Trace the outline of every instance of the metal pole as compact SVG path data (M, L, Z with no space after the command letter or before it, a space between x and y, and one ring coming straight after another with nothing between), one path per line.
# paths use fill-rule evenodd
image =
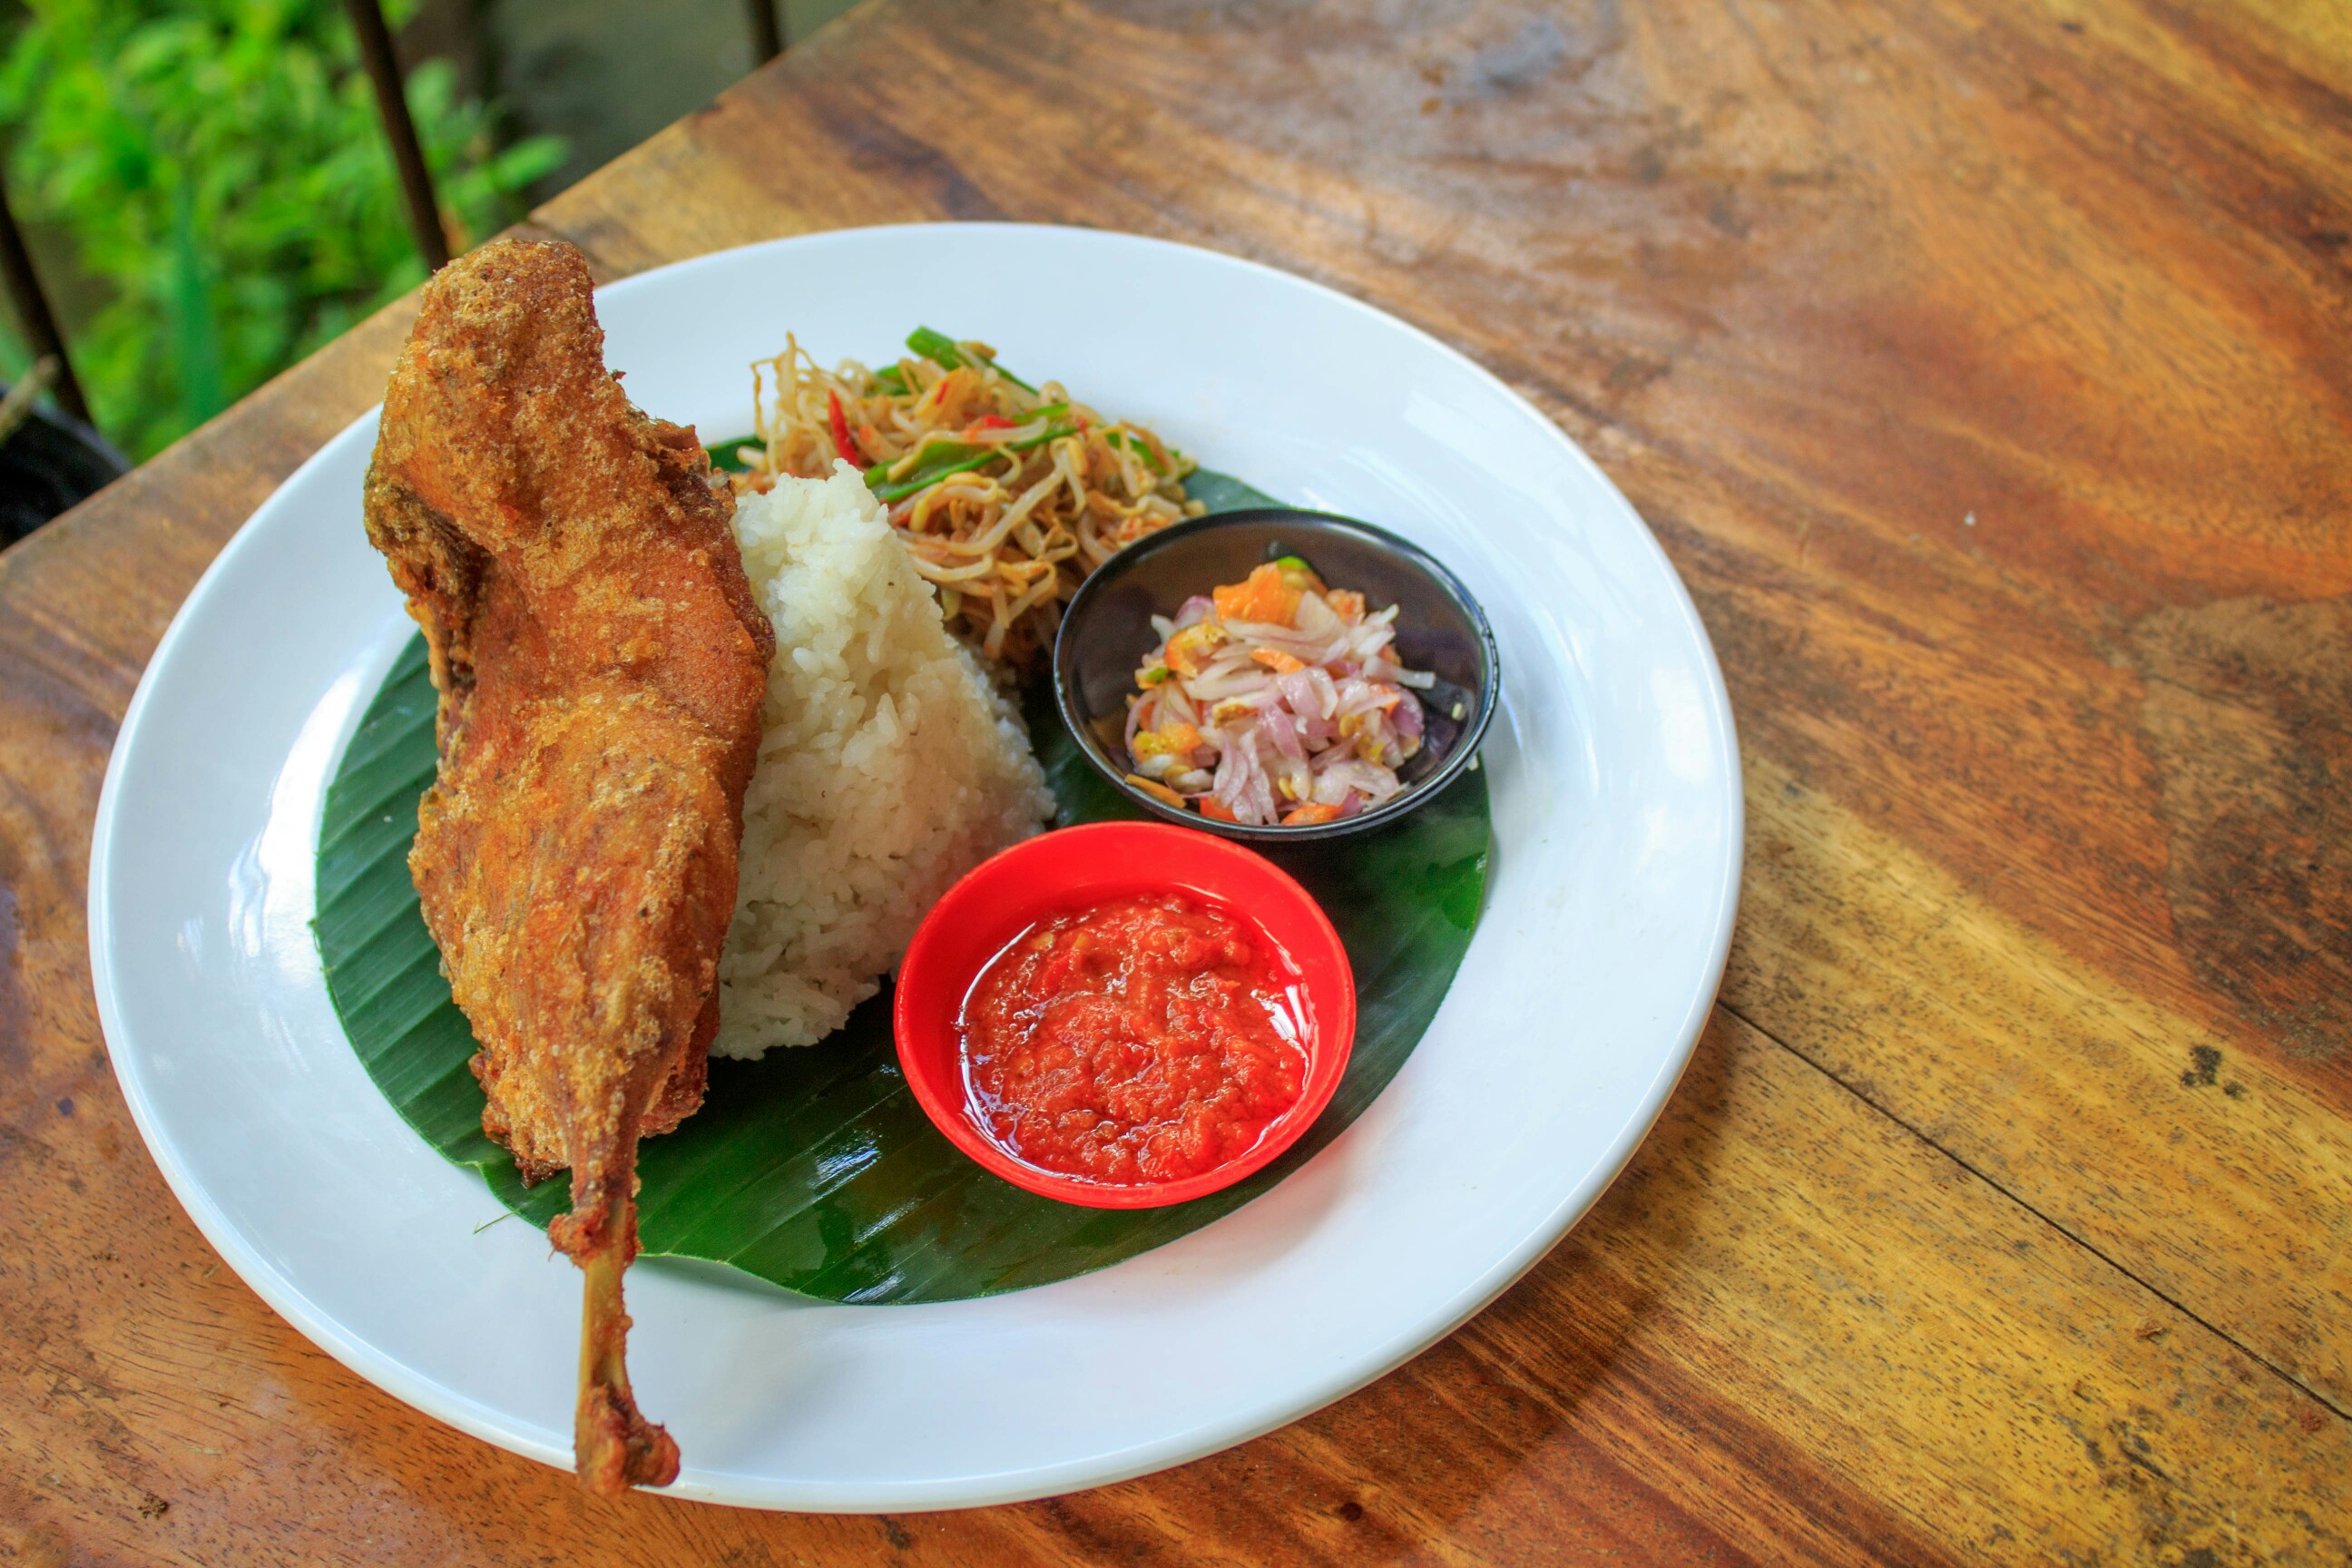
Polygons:
M85 425L92 424L89 410L67 353L63 338L5 197L5 184L0 183L0 266L15 310L28 335L36 359L53 356L57 364L56 395L60 407Z
M384 130L401 183L414 241L429 271L436 270L451 259L429 174L407 106L393 41L377 0L345 0L345 8L358 40L362 58L372 81Z
M778 0L745 0L755 68L774 58L783 51L785 46L777 14Z

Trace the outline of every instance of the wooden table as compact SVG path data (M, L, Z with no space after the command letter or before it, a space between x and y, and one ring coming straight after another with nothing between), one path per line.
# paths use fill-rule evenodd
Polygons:
M1014 1509L894 1519L768 1517L639 1496L615 1505L407 1410L310 1347L224 1269L163 1188L110 1079L85 963L84 862L112 730L163 623L221 542L297 463L377 397L408 309L392 308L0 562L0 1556L34 1563L2343 1563L2352 1552L2352 10L2332 0L1600 0L1552 9L1499 0L889 0L870 5L536 214L612 278L733 244L843 225L956 216L1085 223L1183 238L1294 268L1427 326L1524 389L1609 469L1669 549L1716 638L1741 722L1750 819L1745 904L1720 1006L1660 1125L1602 1205L1498 1305L1400 1373L1275 1436L1150 1479Z

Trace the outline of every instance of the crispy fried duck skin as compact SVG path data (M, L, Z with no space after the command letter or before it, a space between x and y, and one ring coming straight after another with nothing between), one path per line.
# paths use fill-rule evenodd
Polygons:
M672 1127L698 1106L718 1011L716 964L735 902L743 797L755 762L772 629L755 604L730 525L732 501L709 485L709 458L692 431L643 416L605 370L586 262L572 246L500 239L437 273L388 387L364 503L367 527L426 636L438 698L438 777L424 797L410 866L443 966L480 1047L471 1065L488 1097L483 1123L530 1181L569 1169L572 1207L549 1231L585 1277L575 1460L583 1484L605 1495L675 1479L677 1445L635 1410L625 1369L622 1274L634 1256L637 1141Z

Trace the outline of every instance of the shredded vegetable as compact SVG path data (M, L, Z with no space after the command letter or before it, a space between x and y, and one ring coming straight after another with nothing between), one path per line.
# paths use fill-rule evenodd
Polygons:
M853 361L824 371L789 337L784 353L753 368L759 437L741 450L748 468L733 480L742 489L766 489L779 474L822 478L841 459L860 467L919 573L938 586L949 626L993 658L1025 663L1050 645L1063 605L1087 574L1128 543L1203 509L1187 498L1182 479L1195 465L1141 426L1107 419L1050 381L1034 387L996 363L994 349L920 327L908 338L908 355L875 370Z
M1403 788L1396 770L1423 748L1423 713L1414 689L1433 687L1435 677L1401 666L1393 652L1395 606L1370 613L1360 593L1331 590L1297 556L1254 569L1247 580L1185 601L1176 616L1152 618L1160 639L1138 669L1124 734L1133 784L1163 802L1240 824L1302 826L1347 818L1386 801Z

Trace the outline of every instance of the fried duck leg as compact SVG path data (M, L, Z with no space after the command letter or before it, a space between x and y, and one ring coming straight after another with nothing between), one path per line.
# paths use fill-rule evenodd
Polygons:
M754 601L730 525L732 501L709 486L709 459L692 432L638 413L605 370L585 261L568 245L499 240L446 267L425 289L422 313L390 382L366 493L366 525L427 637L438 699L438 777L424 797L410 867L444 969L480 1047L471 1064L487 1094L484 1129L510 1151L528 1181L570 1170L572 1210L549 1228L585 1277L575 1461L584 1485L605 1495L675 1479L677 1445L636 1411L625 1370L622 1274L635 1253L635 1148L698 1108L718 1012L716 964L735 901L743 796L754 764L772 629Z

